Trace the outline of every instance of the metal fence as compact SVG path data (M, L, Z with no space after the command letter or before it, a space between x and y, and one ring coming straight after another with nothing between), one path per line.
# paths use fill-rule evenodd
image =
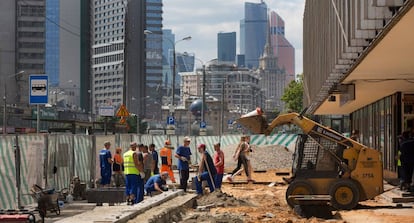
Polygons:
M111 152L112 152L118 147L122 148L124 152L128 150L130 142L134 141L148 145L154 143L157 150L163 147L166 139L169 138L172 144L175 148L182 144L184 136L143 135L129 134L101 135L48 134L37 134L33 135L10 135L0 136L0 209L15 209L19 207L34 203L29 193L31 186L36 184L44 188L54 188L58 190L65 188L69 188L72 177L77 176L88 186L98 178L100 173L99 162L97 155L102 148L105 141L112 142ZM206 144L208 150L210 154L214 154L213 143L220 142L223 148L230 145L237 144L241 135L229 135L220 137L216 136L192 136L190 147L192 151L192 163L196 163L199 157L195 146L201 143ZM251 144L258 145L266 145L268 144L285 146L292 151L297 137L295 134L277 134L272 136L256 135L251 135ZM176 164L177 160L173 158L173 164Z

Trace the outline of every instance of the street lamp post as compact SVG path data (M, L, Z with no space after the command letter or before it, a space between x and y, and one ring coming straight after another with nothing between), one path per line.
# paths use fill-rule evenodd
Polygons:
M172 100L171 105L174 106L175 104L175 88L176 70L176 44L182 41L189 40L191 40L192 37L190 35L179 40L174 42L170 39L166 38L164 39L168 40L173 47L173 65L172 84ZM171 112L171 115L173 115L173 112Z
M4 80L4 87L3 106L3 124L2 133L4 134L8 133L6 132L7 122L7 114L6 116L7 108L6 110L7 105L7 101L6 80ZM17 76L18 75L25 73L25 71L20 71L20 72L7 76L8 78Z
M205 97L206 91L206 67L204 62L198 58L194 58L203 64L202 65L202 106L201 110L202 114L201 121L204 122L205 122L205 111L206 95ZM214 59L211 60L207 62L208 63L214 60Z

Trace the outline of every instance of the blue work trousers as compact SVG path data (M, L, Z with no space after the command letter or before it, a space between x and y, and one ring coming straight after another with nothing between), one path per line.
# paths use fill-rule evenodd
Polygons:
M203 194L202 183L202 181L207 180L208 185L211 193L212 191L213 193L214 189L213 182L211 180L208 172L206 171L202 173L200 177L200 181L199 181L197 176L194 177L194 180L196 187L197 194ZM213 181L215 177L216 176L212 176Z

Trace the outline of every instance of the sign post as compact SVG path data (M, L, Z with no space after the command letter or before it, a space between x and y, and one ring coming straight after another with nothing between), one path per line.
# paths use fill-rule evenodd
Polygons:
M207 135L207 131L206 126L207 126L205 121L201 121L200 124L200 130L199 135L201 136L205 136Z
M168 116L167 119L167 123L166 134L169 135L174 135L175 133L175 117L173 116Z
M104 116L105 117L104 128L105 135L107 135L107 121L108 117L110 117L114 116L114 107L112 106L102 106L100 107L99 108L99 114L100 116Z
M44 105L48 103L48 76L46 75L30 75L29 80L29 90L30 94L29 99L29 104L32 105L36 105L37 107L37 131L35 132L39 133L40 127L40 105Z

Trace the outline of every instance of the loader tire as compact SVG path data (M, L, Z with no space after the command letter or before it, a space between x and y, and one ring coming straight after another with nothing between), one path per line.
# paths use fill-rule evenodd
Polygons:
M288 205L292 208L299 204L293 199L289 197L292 195L309 195L313 194L313 189L311 185L305 181L303 180L293 180L289 185L286 191L286 200Z
M350 210L356 207L359 201L360 195L358 186L354 181L346 179L341 179L333 184L330 188L331 204L335 209L340 210Z

